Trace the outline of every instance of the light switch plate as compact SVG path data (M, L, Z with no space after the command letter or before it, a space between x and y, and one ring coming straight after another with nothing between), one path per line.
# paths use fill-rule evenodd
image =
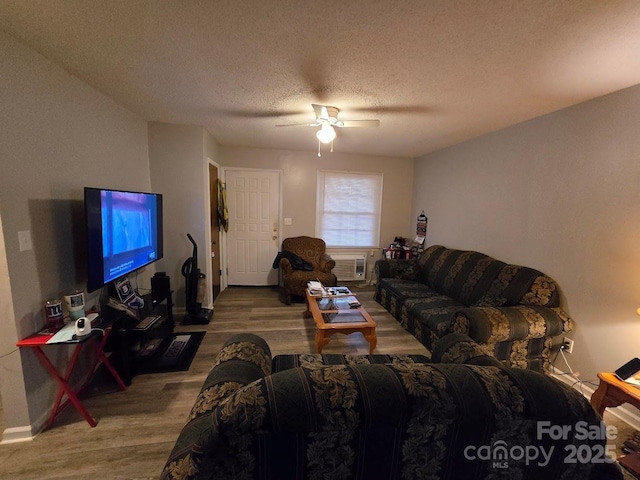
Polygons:
M28 229L27 231L18 231L19 246L20 252L25 251L32 250L33 248L31 233Z
M290 226L291 224L292 226L292 218L284 218L284 225Z

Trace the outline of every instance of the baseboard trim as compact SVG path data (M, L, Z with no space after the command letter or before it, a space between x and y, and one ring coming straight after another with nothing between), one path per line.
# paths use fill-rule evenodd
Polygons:
M42 414L32 425L17 427L6 428L3 433L0 444L7 444L31 441L44 429L49 419L50 411L47 411Z
M595 388L591 386L578 382L575 377L570 376L553 366L551 376L581 393L585 398L590 399L591 395L595 392ZM618 407L612 408L608 408L606 411L620 420L626 423L637 430L640 430L640 416L634 408L629 405L625 404Z
M36 436L32 434L31 426L25 426L21 427L14 427L5 429L3 433L2 440L0 441L0 445L16 443L30 441Z

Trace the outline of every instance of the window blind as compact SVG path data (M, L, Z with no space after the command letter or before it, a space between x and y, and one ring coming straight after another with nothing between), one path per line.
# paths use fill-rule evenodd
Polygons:
M383 175L374 173L360 173L329 171L319 170L318 175L318 190L316 235L324 240L328 247L350 247L377 248L379 244L381 207L383 180Z

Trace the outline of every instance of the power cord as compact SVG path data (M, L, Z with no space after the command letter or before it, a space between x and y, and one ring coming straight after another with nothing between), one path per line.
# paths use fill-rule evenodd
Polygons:
M583 386L587 384L597 387L600 385L592 381L588 380L583 380L579 379L580 371L574 371L570 365L566 356L564 350L568 349L568 343L564 343L560 345L552 364L556 369L555 364L559 355L561 355L566 365L570 372L565 372L560 370L561 373L556 373L556 375L561 376L565 375L572 378L575 381L571 385L572 388L576 388L576 385L579 385L579 390L582 395L584 395Z
M148 294L152 292L152 288L140 287L139 284L138 279L139 271L136 271L136 274L134 278L135 287L134 290L137 294L137 295L142 296L146 294Z
M4 358L20 350L18 349L20 348L15 348L15 349L8 352L8 353L1 355L0 354L0 359Z

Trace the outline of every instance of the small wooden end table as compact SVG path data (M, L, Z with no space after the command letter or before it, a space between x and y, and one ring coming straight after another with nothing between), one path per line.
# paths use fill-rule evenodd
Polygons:
M591 397L590 402L594 409L602 416L606 407L616 407L624 403L628 403L640 409L640 388L636 387L621 380L612 373L598 373L597 375L600 380L599 386Z
M331 336L335 333L341 333L346 335L357 332L361 332L371 347L369 351L372 355L377 344L377 338L375 329L377 325L373 319L362 306L355 308L340 309L335 307L331 308L321 308L320 303L332 299L336 299L345 298L345 296L313 296L307 288L306 293L306 301L307 309L304 313L304 317L313 317L316 327L316 345L318 353L322 353L323 346L329 343ZM356 297L352 293L346 297Z

